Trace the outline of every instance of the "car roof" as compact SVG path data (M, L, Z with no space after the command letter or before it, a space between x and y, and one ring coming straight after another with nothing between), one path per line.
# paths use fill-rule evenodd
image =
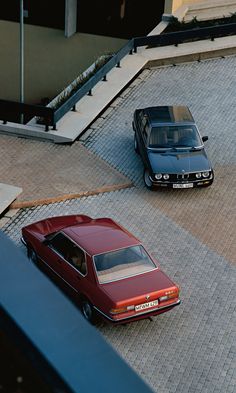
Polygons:
M152 124L153 123L194 123L194 120L192 115L188 107L186 106L156 106L154 107L150 107L143 109L144 112L148 117Z
M91 219L91 221L86 223L78 224L65 228L64 227L62 231L90 255L94 255L103 253L140 244L140 241L134 236L110 218L100 218L98 219Z

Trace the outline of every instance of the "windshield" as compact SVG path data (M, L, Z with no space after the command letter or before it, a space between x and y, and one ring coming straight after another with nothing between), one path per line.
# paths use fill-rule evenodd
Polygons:
M198 147L202 145L202 142L199 135L198 131L194 125L174 126L169 125L165 126L153 127L151 131L149 142L149 148L164 148L193 147Z
M98 279L100 284L107 282L113 281L132 276L152 270L156 268L155 265L141 245L131 247L95 256L94 257L95 266Z

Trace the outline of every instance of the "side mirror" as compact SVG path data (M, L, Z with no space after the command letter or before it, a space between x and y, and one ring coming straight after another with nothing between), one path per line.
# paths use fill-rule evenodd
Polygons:
M203 136L202 139L203 142L206 142L208 140L208 136Z

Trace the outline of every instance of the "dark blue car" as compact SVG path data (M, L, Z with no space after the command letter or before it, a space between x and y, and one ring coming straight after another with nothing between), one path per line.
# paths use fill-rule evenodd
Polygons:
M136 152L140 154L144 165L144 182L147 188L152 189L159 187L183 188L204 187L210 186L214 179L214 174L211 163L208 158L204 146L204 142L208 140L208 136L201 136L190 111L188 107L184 106L158 106L135 110L133 122L134 136L134 147Z

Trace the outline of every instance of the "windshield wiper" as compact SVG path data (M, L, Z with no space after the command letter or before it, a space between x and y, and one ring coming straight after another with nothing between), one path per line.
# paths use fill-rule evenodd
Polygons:
M184 148L185 149L194 150L198 150L202 149L202 146L196 146L182 145L178 145L177 147L176 145L174 149L176 150Z
M196 146L198 147L193 146L188 148L192 151L202 150L202 146Z

